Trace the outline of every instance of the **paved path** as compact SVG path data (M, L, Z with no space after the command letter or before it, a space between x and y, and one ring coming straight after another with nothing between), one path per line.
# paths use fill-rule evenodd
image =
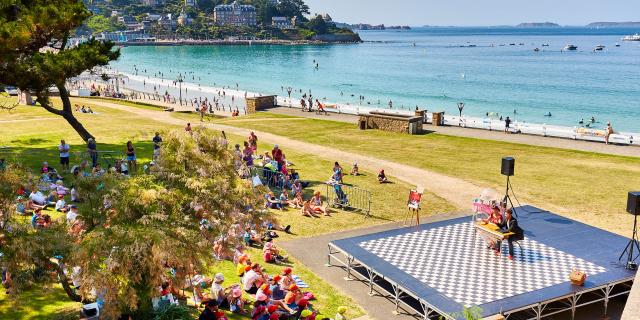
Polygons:
M521 134L505 134L499 131L492 131L476 129L446 126L435 127L430 125L426 125L425 129L431 131L441 134L482 139L501 141L538 146L551 147L607 154L626 156L640 157L640 147L636 146L632 146L616 145L585 141ZM272 113L291 115L309 118L337 121L351 123L357 123L358 116L346 114L317 115L314 113L304 112L295 108L279 107L267 110Z
M372 172L377 172L380 168L384 168L387 174L394 178L415 186L419 185L438 196L443 198L460 209L469 209L471 200L479 195L484 188L466 181L430 171L371 157L356 154L287 138L264 132L255 131L261 141L277 144L286 149L291 149L310 154L332 161L339 161L349 163L357 162L362 169ZM170 113L126 106L104 101L91 100L86 102L95 105L128 111L157 121L181 126L185 125L186 121L172 117ZM203 124L208 127L243 136L247 136L251 130L224 125L205 123Z

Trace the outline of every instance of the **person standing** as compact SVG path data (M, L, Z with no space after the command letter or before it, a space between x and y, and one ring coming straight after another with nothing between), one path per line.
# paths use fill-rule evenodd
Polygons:
M185 128L185 132L189 132L187 133L192 134L192 128L190 123L187 123L187 126Z
M154 145L153 158L154 161L157 161L156 160L159 155L160 149L160 144L162 143L162 139L160 136L159 132L156 132L155 135L152 140Z
M64 139L60 141L60 145L58 147L60 159L60 163L61 165L63 170L68 171L69 167L70 145L66 143Z
M277 163L277 168L278 172L282 172L282 169L284 165L284 160L282 151L277 144L275 144L273 149L271 153L272 153L272 157Z
M131 172L136 173L137 171L137 160L136 156L135 149L131 141L126 142L126 149L125 151L128 164L128 166L131 170Z
M605 143L608 144L609 142L610 135L614 133L614 131L610 122L607 123L607 128L605 130Z
M511 120L509 116L508 115L504 121L505 121L505 127L504 132L507 133L509 132L510 128Z
M97 164L98 155L97 146L95 141L92 137L87 140L87 151L92 161L92 168L95 168Z
M251 131L249 136L248 139L249 144L255 153L257 153L257 147L258 139L254 132L252 131Z

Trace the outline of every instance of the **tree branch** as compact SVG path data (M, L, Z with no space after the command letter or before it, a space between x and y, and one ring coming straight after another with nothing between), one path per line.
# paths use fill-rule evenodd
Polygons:
M54 108L48 104L48 100L43 96L39 93L38 92L36 102L40 103L41 107L43 108L51 113L61 116L63 115L63 111L58 109Z

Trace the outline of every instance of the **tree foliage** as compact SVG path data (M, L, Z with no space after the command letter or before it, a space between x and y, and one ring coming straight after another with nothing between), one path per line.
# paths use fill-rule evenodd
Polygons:
M75 183L84 201L80 207L80 217L83 227L81 232L72 234L68 233L63 221L56 221L51 227L35 231L21 219L11 219L3 231L7 239L0 262L15 274L28 269L42 268L55 270L65 268L80 267L82 283L78 296L86 300L100 299L105 302L103 312L110 318L124 312L135 315L137 320L151 314L151 298L159 294L157 289L171 267L176 274L173 284L180 288L188 274L206 269L207 265L213 262L212 247L215 241L221 241L230 248L239 240L243 227L249 224L261 226L264 220L269 218L267 211L259 210L261 199L248 181L239 178L234 169L234 156L228 149L226 141L210 130L196 129L192 136L180 130L165 134L157 163L148 173L126 179L109 173L99 177L78 178ZM60 278L68 288L68 281L63 273ZM0 182L4 173L0 173Z
M0 2L0 75L0 83L16 86L24 91L32 91L37 98L36 100L45 110L65 118L85 141L92 136L77 120L73 114L68 92L65 87L66 80L92 68L105 65L119 57L119 51L114 51L112 43L93 40L72 48L66 47L74 29L78 28L92 14L86 10L82 1L72 0L13 0ZM49 99L51 86L58 88L63 104L62 109L54 108Z

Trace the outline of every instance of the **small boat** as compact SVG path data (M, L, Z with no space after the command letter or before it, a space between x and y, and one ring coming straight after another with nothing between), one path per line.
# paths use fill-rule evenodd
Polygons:
M540 49L536 47L536 48L532 50L535 52L539 52L540 50Z
M519 43L520 46L524 45L524 43Z
M619 43L615 43L615 47L620 47L620 44Z
M542 47L547 47L550 45L548 43L544 43L543 45L542 43Z
M574 45L570 44L567 44L564 48L564 50L569 51L573 51L577 50L578 47Z
M640 34L637 34L637 33L633 35L629 35L622 38L623 41L640 41Z
M604 51L602 50L606 47L603 45L599 45L595 47L594 50L595 51Z
M508 44L511 46L515 46L517 44L513 43Z

